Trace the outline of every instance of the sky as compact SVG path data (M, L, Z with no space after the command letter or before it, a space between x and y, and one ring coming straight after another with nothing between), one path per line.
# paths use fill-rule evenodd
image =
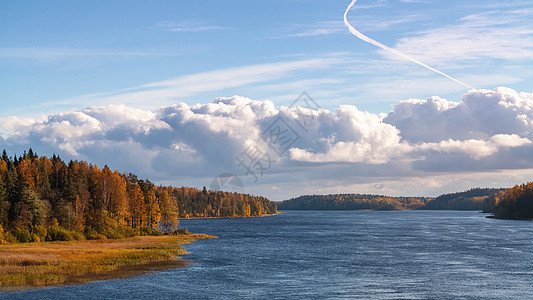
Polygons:
M346 18L359 32L468 84L472 89L354 37L343 23L343 15L350 1L277 0L261 1L6 1L0 2L0 148L19 154L30 146L40 155L58 154L65 159L78 159L137 174L158 184L209 187L214 177L225 172L242 178L245 192L280 200L304 194L335 193L373 193L391 195L433 196L478 187L506 187L533 180L533 22L531 1L514 0L508 1L358 0Z

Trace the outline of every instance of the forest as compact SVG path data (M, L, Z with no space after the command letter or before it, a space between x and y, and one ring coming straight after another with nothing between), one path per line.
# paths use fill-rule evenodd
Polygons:
M55 154L50 158L43 156L39 157L31 148L19 157L10 157L4 149L0 161L0 245L18 242L37 242L41 241L119 238L142 235L176 232L180 218L207 217L245 217L276 213L276 204L265 198L243 194L185 187L157 186L148 180L139 179L135 174L125 175L106 166L102 168L84 161L73 161L65 162Z
M486 199L484 203L483 212L493 213L495 218L504 219L529 220L533 219L533 181L525 184L515 186L511 188L503 190Z
M423 207L420 209L433 210L482 210L483 205L484 201L496 193L504 189L490 188L474 188L464 192L445 194L440 196L429 202Z
M278 209L283 210L360 210L364 209L387 210L417 209L422 207L433 198L417 197L393 197L380 195L358 194L332 194L328 195L308 195L290 199L278 203Z

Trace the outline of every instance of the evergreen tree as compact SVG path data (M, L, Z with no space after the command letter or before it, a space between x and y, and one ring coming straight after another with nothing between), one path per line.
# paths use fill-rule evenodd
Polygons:
M9 158L5 149L4 149L2 153L2 160L7 163L9 160Z
M48 228L56 233L60 230L74 230L85 233L89 238L99 237L118 238L140 233L146 229L172 231L176 229L179 222L177 217L231 217L257 215L276 212L276 205L264 198L234 193L208 191L204 186L201 190L193 188L157 187L148 180L139 180L135 174L124 175L105 166L102 170L86 162L71 161L67 164L55 153L51 159L45 156L39 158L31 148L21 156L11 159L4 149L0 163L0 226L15 236L21 241L27 241L27 234L37 228L44 229ZM52 239L60 238L69 235L53 235ZM128 230L126 226L133 228Z

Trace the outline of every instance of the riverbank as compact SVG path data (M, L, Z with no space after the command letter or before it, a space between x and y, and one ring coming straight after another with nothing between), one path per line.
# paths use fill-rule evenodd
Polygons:
M88 283L93 281L132 277L149 272L185 266L187 262L176 256L188 254L181 246L199 239L208 239L217 237L203 234L187 234L189 235L143 236L114 240L97 240L62 242L27 243L0 246L0 291L21 290L40 287Z
M211 219L230 219L249 218L256 218L273 216L285 213L283 212L277 212L273 214L263 214L255 216L239 216L219 217L194 217L184 218L180 218L180 220L192 220Z

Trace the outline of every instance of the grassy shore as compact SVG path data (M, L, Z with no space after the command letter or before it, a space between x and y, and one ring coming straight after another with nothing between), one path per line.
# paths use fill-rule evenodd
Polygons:
M177 256L187 254L180 246L198 239L216 238L216 237L203 234L188 234L190 235L142 236L116 240L101 240L34 243L7 245L0 245L0 290L7 291L49 286L86 283L98 280L103 280L136 276L147 272L168 269L186 265L186 261L177 258Z

